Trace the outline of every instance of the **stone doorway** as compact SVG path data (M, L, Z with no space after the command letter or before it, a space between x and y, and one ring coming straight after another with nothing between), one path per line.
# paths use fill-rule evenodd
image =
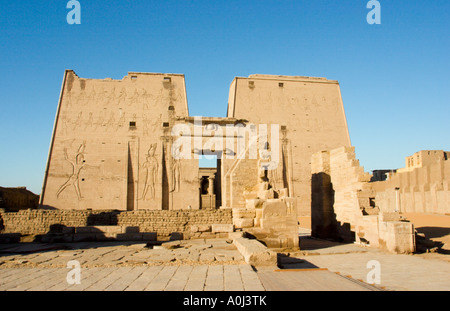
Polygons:
M221 207L221 163L220 156L213 154L210 154L206 157L202 156L199 161L199 176L198 174L199 183L200 209L215 209Z

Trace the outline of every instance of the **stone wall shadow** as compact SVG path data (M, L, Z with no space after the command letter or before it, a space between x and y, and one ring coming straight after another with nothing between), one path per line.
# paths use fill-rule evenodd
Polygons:
M417 227L416 230L420 233L426 234L425 235L426 237L431 239L436 238L444 237L445 236L450 235L450 228L446 227L435 227L427 226L425 227Z
M304 259L297 258L288 256L284 254L280 253L278 254L277 255L277 264L278 268L283 269L318 269L319 267Z
M98 213L88 215L86 226L113 226L118 225L118 216L121 212L117 210L113 211L102 212Z
M350 243L355 241L355 234L351 229L350 223L343 223L337 220L337 216L334 209L335 197L335 191L332 184L330 175L323 172L312 174L311 183L311 236L320 239L326 239L346 243Z
M2 219L2 215L0 212L0 234L4 229L5 227L4 226L3 217Z

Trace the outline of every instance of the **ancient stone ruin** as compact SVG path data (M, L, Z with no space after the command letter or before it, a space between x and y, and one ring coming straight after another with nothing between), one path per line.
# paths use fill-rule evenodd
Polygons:
M397 209L373 211L375 195L378 202L392 200L392 187L369 183L371 177L357 164L351 145L338 81L318 78L295 76L251 75L247 78L237 77L231 82L226 118L189 116L184 75L131 72L121 80L80 78L70 69L64 75L40 200L40 209L36 211L22 211L14 215L2 214L4 232L12 232L13 227L45 239L58 238L68 241L113 239L134 240L225 237L243 231L275 249L299 249L298 216L312 216L313 235L347 241L365 242L397 252L414 252L414 230L411 224L400 220ZM217 160L215 168L199 168L199 156L214 156ZM443 187L448 191L448 182Z
M242 230L250 232L272 248L298 248L297 215L310 215L311 198L310 175L310 159L313 153L321 150L350 145L350 141L338 82L320 78L286 76L252 75L247 78L235 78L230 87L227 118L189 116L184 76L179 74L130 73L121 80L104 79L100 80L79 78L72 70L66 70L53 132L40 204L42 208L62 210L113 210L140 213L151 210L156 211L232 210L232 218L227 227L216 220L206 218L203 224L194 221L192 226L180 228L184 236L200 237L215 233ZM217 166L213 169L198 168L200 155L217 156Z

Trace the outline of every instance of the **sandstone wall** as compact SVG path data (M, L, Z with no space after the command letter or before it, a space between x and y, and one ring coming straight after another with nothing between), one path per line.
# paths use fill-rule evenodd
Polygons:
M409 171L400 171L391 175L387 181L373 183L373 188L376 192L376 202L381 211L391 212L396 211L407 213L425 213L450 214L450 160L438 160L421 167L414 168Z
M39 196L29 191L24 187L12 188L8 188L0 187L0 208L2 208L13 211L21 210L22 209L37 208L39 204Z
M65 227L69 228L67 232L72 232L70 228L91 227L102 227L99 233L107 227L115 229L120 226L121 233L155 233L159 238L164 239L170 237L173 233L182 234L184 238L197 237L213 238L217 235L211 231L213 224L232 224L232 214L231 209L221 209L219 210L190 210L182 211L144 210L128 212L124 212L115 210L96 210L92 211L88 210L25 210L17 212L0 212L0 219L2 219L4 228L2 233L20 233L23 235L42 235L52 232L60 232ZM91 233L95 231L90 231L84 228L84 232Z
M188 112L184 76L177 74L162 74L130 73L121 80L105 79L87 79L78 77L73 71L67 70L65 74L55 121L42 193L42 205L52 208L65 209L110 209L127 210L150 209L183 209L190 205L194 208L198 206L199 199L197 182L191 182L198 179L198 160L183 160L175 161L172 157L172 138L170 134L177 118L188 116Z
M396 253L410 253L415 251L415 232L412 224L402 220L398 212L383 212L378 209L375 192L370 181L371 175L364 172L364 168L359 165L359 161L355 159L354 148L342 147L328 151L324 151L317 153L312 156L312 216L311 220L312 230L312 235L321 238L329 238L349 242L355 241L373 247L380 247Z
M310 160L313 153L342 146L350 146L350 140L338 81L329 80L322 78L298 77L259 75L252 75L247 78L237 78L231 83L228 105L228 117L247 120L253 124L279 124L281 129L280 138L281 151L280 166L277 173L277 182L279 189L288 188L289 196L296 198L297 212L299 216L310 215L311 197L311 175ZM244 202L241 198L237 202Z

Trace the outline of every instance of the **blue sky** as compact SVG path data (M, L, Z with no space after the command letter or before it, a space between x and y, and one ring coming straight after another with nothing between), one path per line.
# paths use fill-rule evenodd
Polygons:
M190 115L225 117L229 87L234 76L247 76L255 73L266 74L316 76L339 80L352 143L356 148L356 155L366 170L404 167L404 157L423 149L450 149L448 131L450 87L450 0L381 0L381 25L369 25L366 20L368 0L294 0L257 0L204 0L200 1L178 0L155 1L151 0L81 0L81 25L69 25L66 20L68 0L27 1L21 0L0 0L0 130L1 136L0 159L0 186L24 186L36 193L40 193L64 69L73 69L80 77L120 79L130 71L176 73L185 74Z

